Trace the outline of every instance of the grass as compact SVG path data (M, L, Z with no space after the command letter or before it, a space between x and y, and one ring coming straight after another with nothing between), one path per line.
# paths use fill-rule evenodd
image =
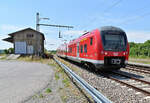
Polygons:
M56 71L55 73L55 79L58 80L60 78L58 73Z
M7 54L0 54L0 56L5 56Z
M64 103L68 102L67 101L67 96L64 95L62 96L61 97Z
M68 78L66 78L62 81L65 85L65 87L69 87L70 86L70 82Z
M41 94L40 93L39 98L44 98L43 94Z
M56 64L57 65L53 59L45 59L38 57L34 58L31 56L24 56L26 57L21 57L17 60L23 61L32 62L37 62L45 64L52 66L55 66L56 68Z
M35 94L35 95L32 96L33 99L37 98L39 96Z
M150 64L150 58L148 57L131 57L130 55L129 60L131 62L135 62L139 63Z
M53 91L49 88L47 88L45 92L47 93L51 93Z
M130 54L129 58L133 58L142 59L150 59L150 57L146 56L131 56Z
M0 58L0 60L5 60L7 56L6 54L0 54L0 56L2 56L2 58Z

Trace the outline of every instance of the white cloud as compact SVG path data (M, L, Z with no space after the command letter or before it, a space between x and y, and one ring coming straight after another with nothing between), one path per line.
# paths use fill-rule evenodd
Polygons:
M127 31L126 33L128 37L128 41L131 42L143 43L144 42L147 40L150 40L150 32L148 31Z

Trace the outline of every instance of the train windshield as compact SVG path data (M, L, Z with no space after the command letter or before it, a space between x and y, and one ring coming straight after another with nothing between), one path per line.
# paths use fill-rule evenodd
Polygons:
M125 51L127 46L126 45L127 43L127 39L125 33L119 32L103 32L102 34L102 38L104 50L111 51Z

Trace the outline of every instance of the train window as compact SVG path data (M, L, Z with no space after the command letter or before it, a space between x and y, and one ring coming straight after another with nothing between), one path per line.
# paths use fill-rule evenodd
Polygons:
M72 48L69 48L69 53L72 53Z
M77 53L79 53L79 46L77 46Z
M91 37L90 40L90 45L94 44L93 43L93 37Z
M87 53L87 44L84 44L84 53Z
M80 52L83 53L83 45L81 45L80 48Z

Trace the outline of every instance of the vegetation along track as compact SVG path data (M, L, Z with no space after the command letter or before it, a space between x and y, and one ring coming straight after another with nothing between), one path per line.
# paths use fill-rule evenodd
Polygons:
M126 69L133 71L139 72L143 73L150 74L150 67L147 67L135 65L129 65L131 64L127 65Z

